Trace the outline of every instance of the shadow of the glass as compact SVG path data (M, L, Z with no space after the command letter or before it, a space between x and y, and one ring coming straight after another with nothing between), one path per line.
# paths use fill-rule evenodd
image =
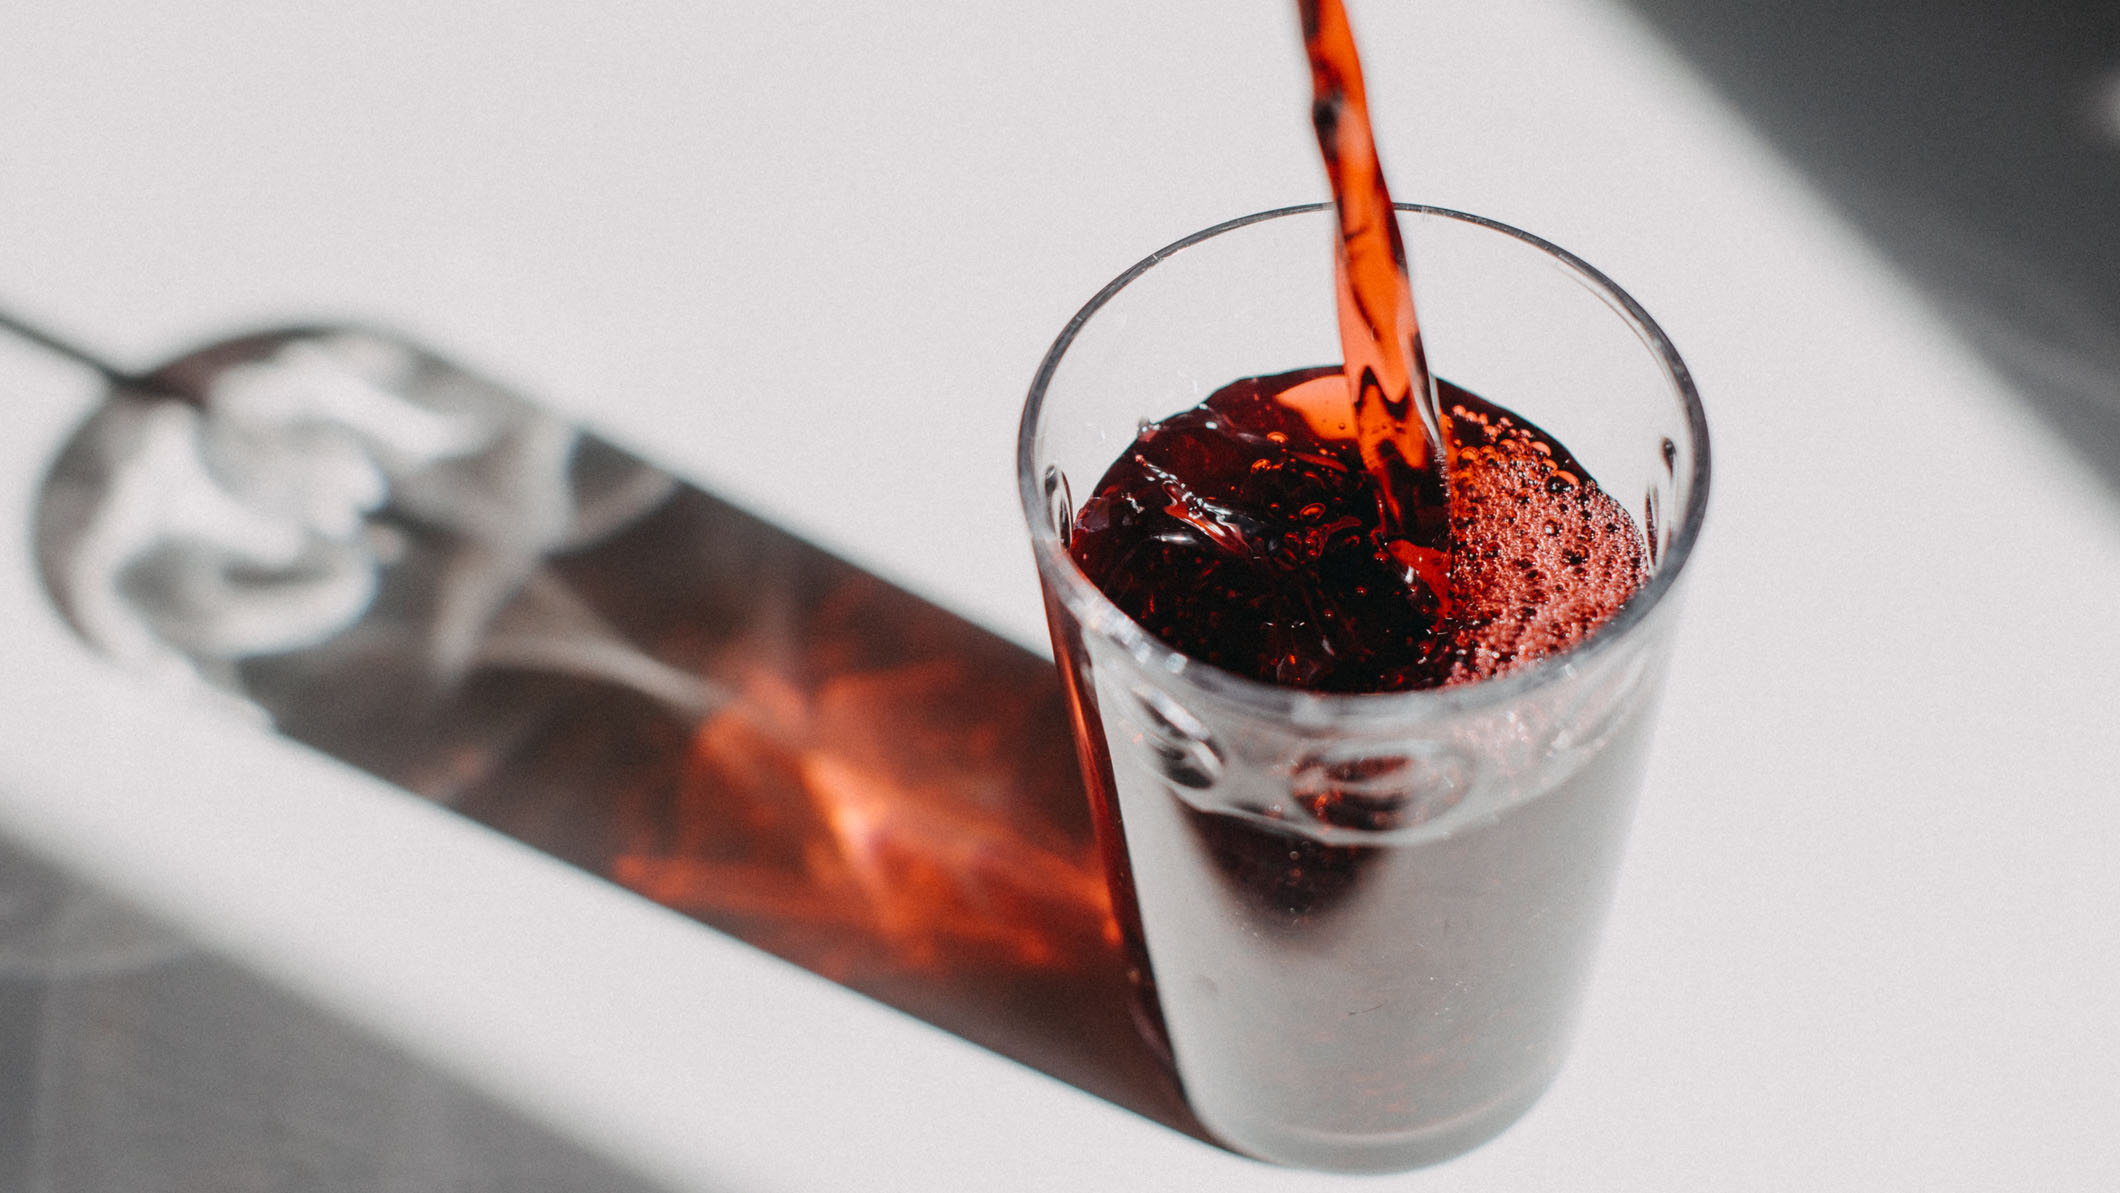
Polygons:
M697 489L683 488L648 518L588 550L552 560L555 579L604 625L663 662L715 684L723 702L701 717L637 690L548 670L488 665L450 692L437 691L384 639L246 663L248 686L288 734L443 803L484 824L862 993L1181 1131L1199 1133L1165 1065L1138 1024L1135 995L1111 910L1057 680L1050 663Z
M86 640L127 663L253 704L282 733L827 978L1183 1132L1200 1133L1149 1033L1110 904L1057 675L1049 662L697 489L404 341L359 330L299 329L227 340L178 359L138 385L121 385L59 454L38 508L38 562L57 605Z

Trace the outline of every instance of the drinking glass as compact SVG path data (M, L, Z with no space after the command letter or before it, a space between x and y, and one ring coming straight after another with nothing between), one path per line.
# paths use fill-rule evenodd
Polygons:
M1649 740L1684 568L1701 526L1710 468L1704 415L1685 366L1647 313L1596 270L1552 244L1486 219L1434 208L1399 206L1429 358L1437 374L1543 427L1641 520L1651 575L1612 619L1573 648L1488 680L1431 690L1357 694L1301 692L1241 677L1179 654L1120 612L1071 561L1066 545L1073 510L1146 423L1195 406L1226 382L1339 360L1332 271L1333 215L1325 205L1265 212L1210 228L1149 257L1106 286L1066 327L1038 370L1021 423L1019 483L1113 894L1148 1020L1164 1033L1176 1072L1200 1121L1231 1148L1277 1163L1349 1171L1392 1171L1443 1160L1489 1139L1524 1113L1553 1080L1564 1058L1616 874Z

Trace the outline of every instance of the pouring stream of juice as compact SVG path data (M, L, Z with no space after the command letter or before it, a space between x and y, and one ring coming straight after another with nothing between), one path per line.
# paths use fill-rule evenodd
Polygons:
M1426 362L1403 243L1375 146L1355 41L1341 0L1297 0L1313 82L1313 120L1335 202L1340 231L1335 254L1338 320L1361 457L1377 489L1390 551L1448 608L1449 598L1448 481L1435 385Z

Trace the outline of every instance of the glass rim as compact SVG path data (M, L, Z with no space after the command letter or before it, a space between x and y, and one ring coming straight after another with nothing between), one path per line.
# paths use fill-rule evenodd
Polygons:
M1017 460L1019 494L1040 573L1085 629L1117 641L1137 663L1227 701L1298 721L1400 720L1412 715L1436 716L1494 706L1566 676L1633 635L1679 581L1704 521L1710 481L1710 448L1705 414L1689 370L1666 334L1641 305L1603 273L1567 250L1513 226L1462 211L1410 203L1394 203L1396 211L1460 222L1505 236L1540 252L1578 277L1614 310L1659 361L1683 408L1692 453L1685 510L1653 576L1606 622L1569 649L1534 660L1499 677L1434 688L1379 692L1321 692L1269 684L1188 656L1163 642L1118 608L1073 562L1053 525L1034 454L1048 390L1062 359L1089 320L1128 286L1166 259L1204 242L1267 220L1331 212L1332 203L1315 203L1273 209L1231 219L1189 235L1145 257L1108 283L1073 316L1044 356L1030 387L1019 426Z

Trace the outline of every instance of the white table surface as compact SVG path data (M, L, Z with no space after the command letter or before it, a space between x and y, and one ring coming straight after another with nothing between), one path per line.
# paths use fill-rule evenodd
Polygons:
M1356 5L1384 155L1400 197L1478 211L1538 231L1600 265L1656 313L1695 369L1714 431L1715 491L1652 770L1581 1038L1560 1083L1493 1145L1431 1171L1364 1182L1277 1170L1219 1153L783 965L344 768L153 692L87 658L52 616L24 565L29 496L52 449L93 397L83 376L0 346L0 674L0 832L154 907L189 931L677 1189L2120 1189L2120 699L2120 510L1811 192L1626 15L1596 0L1427 0ZM1292 12L1279 0L1082 0L1057 6L367 1L331 5L18 0L0 21L0 297L136 364L253 325L345 314L404 328L707 485L1031 646L1044 637L1010 474L1020 396L1050 338L1103 281L1155 247L1230 215L1322 197Z

